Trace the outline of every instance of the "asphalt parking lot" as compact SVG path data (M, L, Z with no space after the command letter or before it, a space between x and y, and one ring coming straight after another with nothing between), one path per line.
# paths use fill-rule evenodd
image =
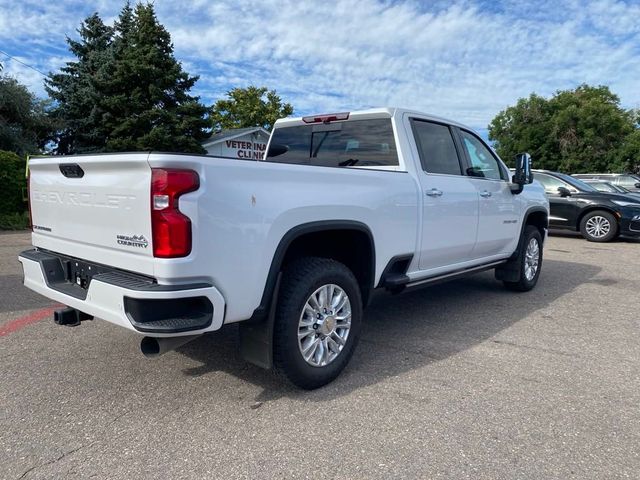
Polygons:
M640 462L640 241L596 245L574 237L551 237L546 246L542 277L536 290L522 295L508 292L487 273L395 297L379 296L368 310L361 343L348 368L337 381L315 392L298 391L267 371L245 364L237 355L237 328L229 327L152 361L141 356L138 337L98 319L76 328L57 327L51 319L52 303L22 287L17 254L29 246L28 234L0 234L0 479L133 478L484 478L593 479L639 478Z

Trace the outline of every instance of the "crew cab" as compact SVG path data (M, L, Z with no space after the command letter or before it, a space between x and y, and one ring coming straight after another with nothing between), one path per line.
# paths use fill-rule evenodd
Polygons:
M462 124L411 110L386 108L277 120L263 162L218 157L159 153L134 153L32 158L29 181L33 249L21 253L25 286L69 307L55 313L58 324L76 325L95 316L142 335L141 350L148 356L157 356L200 335L240 321L240 351L247 360L263 367L277 367L298 387L314 389L333 380L347 364L357 344L365 308L375 290L399 291L489 269L511 290L528 291L537 284L542 264L542 251L548 225L548 201L539 183L533 183L529 155L520 154L513 178L500 158L477 134Z
M615 193L601 192L595 187L578 178L566 174L544 170L534 170L534 178L543 185L550 201L550 209L549 226L553 229L563 229L577 231L588 241L597 242L609 242L620 236L631 238L640 238L640 198L623 193Z

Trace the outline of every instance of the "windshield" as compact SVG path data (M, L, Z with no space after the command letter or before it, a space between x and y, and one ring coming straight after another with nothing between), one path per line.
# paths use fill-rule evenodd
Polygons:
M572 186L580 191L591 192L597 192L598 190L594 187L576 178L566 174L558 173L557 172L556 176Z
M606 182L601 182L587 181L585 182L594 187L598 190L603 192L616 193L620 192L619 187L617 187L610 183Z

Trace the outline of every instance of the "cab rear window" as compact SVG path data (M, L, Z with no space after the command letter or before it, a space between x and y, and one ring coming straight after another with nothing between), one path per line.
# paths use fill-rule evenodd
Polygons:
M355 120L323 124L303 125L275 129L266 161L272 162L332 167L362 167L379 168L397 167L399 163L390 119L373 119L369 120Z

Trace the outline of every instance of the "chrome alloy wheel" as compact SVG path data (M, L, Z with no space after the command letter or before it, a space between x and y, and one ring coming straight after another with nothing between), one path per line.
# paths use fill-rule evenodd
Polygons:
M611 224L609 220L602 216L596 215L588 219L586 223L586 230L588 234L594 238L603 238L610 232L611 228Z
M303 307L298 324L298 342L300 351L303 357L308 364L315 367L322 367L328 365L338 357L345 346L351 327L351 306L349 298L345 291L335 284L328 284L322 286L310 295Z
M535 238L531 238L528 244L525 252L524 269L524 274L527 281L531 281L534 279L539 267L540 253L540 246L538 240Z

